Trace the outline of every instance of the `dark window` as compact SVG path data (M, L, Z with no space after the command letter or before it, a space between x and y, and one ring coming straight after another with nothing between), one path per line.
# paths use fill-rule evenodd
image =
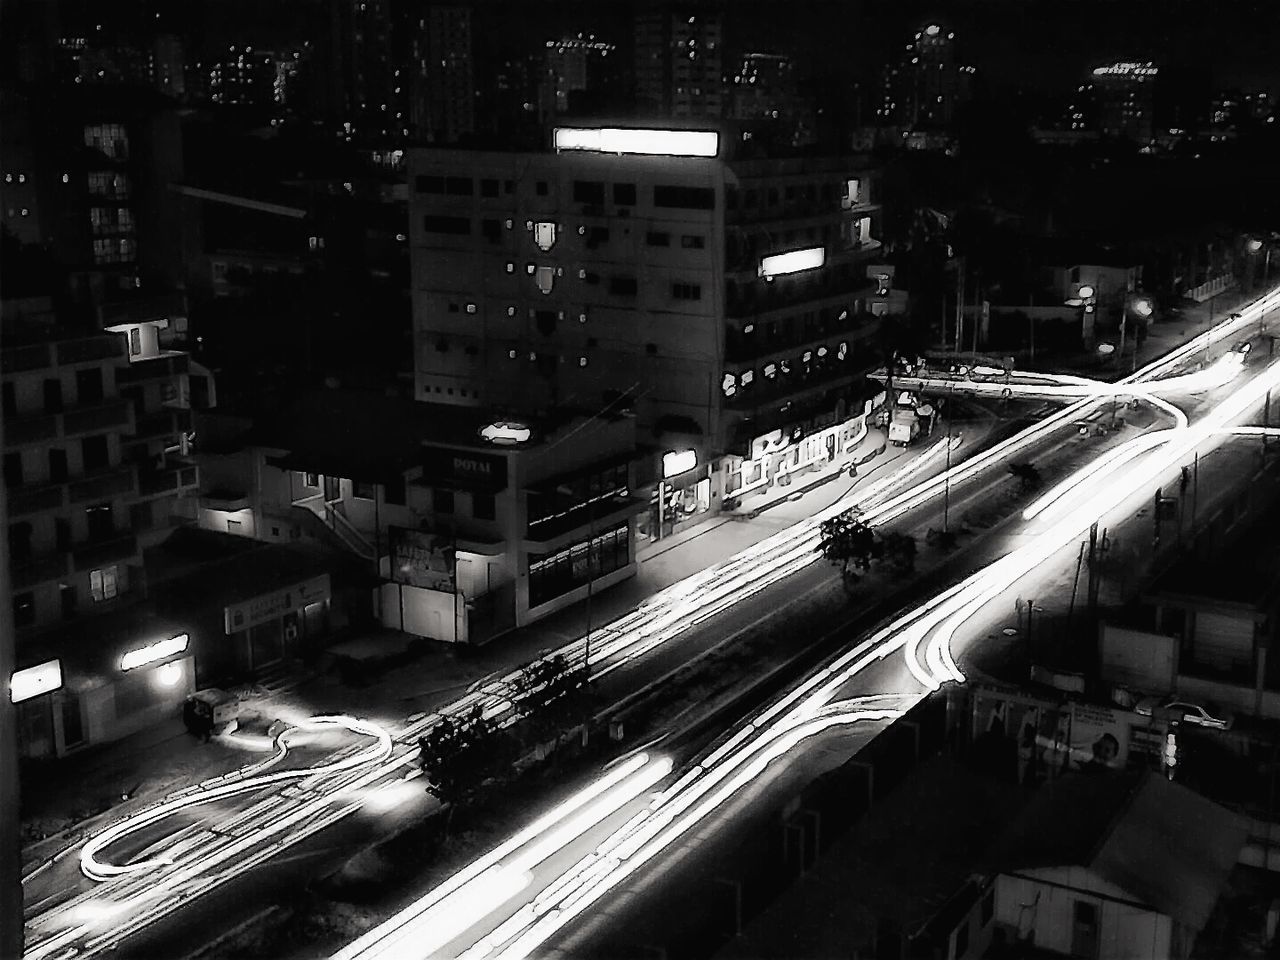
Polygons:
M70 521L64 518L55 518L55 547L58 552L65 552L71 549L71 526Z
M77 371L76 377L77 383L77 403L81 404L98 402L102 400L104 395L102 369L97 368Z
M49 414L63 411L63 401L62 384L60 379L45 379L43 383L43 393L44 411Z
M66 450L58 448L49 448L49 459L50 479L54 482L64 482L68 476L68 463Z
M111 504L100 504L86 508L86 514L88 526L88 536L91 541L99 541L111 539L115 533Z
M446 183L446 189L448 194L460 196L472 196L474 193L474 181L469 177L448 177Z
M535 312L535 324L540 334L548 337L554 334L557 324L557 315L556 311L548 310L540 310Z
M76 589L74 585L66 584L60 584L60 593L61 609L63 618L68 620L75 618L77 601Z
M652 231L647 233L646 238L647 245L658 247L666 247L670 245L670 234L665 232Z
M5 485L11 487L20 486L24 481L21 455L16 452L4 454L3 469Z
M625 206L634 206L637 202L637 194L636 185L631 183L615 183L613 186L613 200L616 205Z
M371 500L375 499L376 493L376 485L372 482L353 480L352 489L353 497L361 499Z
M592 272L587 272L583 278L587 284L598 285L600 280L599 275Z
M773 207L777 205L779 201L778 191L776 187L767 188L766 207Z
M311 488L319 488L319 475L316 473L309 473L304 473L304 486Z
M503 181L503 190L505 194L511 194L514 190L514 181L509 179Z
M109 465L109 451L107 437L103 435L97 435L83 438L81 442L84 472L89 472L104 469Z
M547 196L549 192L548 181L536 181L535 188L536 195L541 196Z
M495 497L492 493L474 492L472 496L472 511L475 519L488 520L495 520Z
M725 193L726 208L732 210L736 209L738 205L739 197L738 191L736 187L728 186Z
M452 216L425 215L423 221L424 230L428 232L462 235L470 234L471 230L471 222L469 218Z
M153 501L144 501L130 506L129 529L134 532L149 530L153 525Z
M421 193L444 194L446 189L446 182L444 177L431 175L420 175L415 178L415 184L416 192Z
M31 543L32 531L32 525L28 522L17 522L10 525L8 531L9 558L11 564L15 567L21 567L29 564L32 558L32 547Z
M788 201L793 201L796 196L796 189L794 185L788 185L785 189L785 199Z
M433 488L433 509L436 513L447 514L453 514L455 507L455 498L454 491L447 489Z
M11 381L5 381L0 387L2 387L3 399L3 413L7 416L11 416L17 413L16 403L15 384Z
M486 178L480 180L480 188L481 196L491 198L499 196L499 186L498 179Z
M573 202L588 204L603 205L605 197L604 182L575 180L573 184Z
M384 502L388 504L403 505L406 503L406 484L403 476L398 476L388 481L384 486Z
M715 208L715 193L713 188L666 185L654 186L654 205L658 207L711 210Z
M586 244L590 249L602 244L608 243L610 236L608 227L593 226L588 229L586 236Z
M13 595L13 614L15 627L22 627L29 626L35 623L35 606L33 593L28 592Z
M684 283L674 283L672 286L672 295L674 299L683 300L701 300L701 290L700 285Z
M749 189L745 191L744 200L744 206L749 209L758 207L759 201L759 191L756 189Z
M610 278L609 291L611 295L626 296L634 296L637 294L638 286L636 278L629 276L614 276Z
M498 219L482 219L482 235L490 242L496 243L501 241L502 233L501 224Z
M681 246L685 249L701 249L705 248L705 237L701 235L683 235L681 239Z
M995 890L994 885L986 891L983 897L981 905L981 922L984 927L991 922L994 917L995 909Z

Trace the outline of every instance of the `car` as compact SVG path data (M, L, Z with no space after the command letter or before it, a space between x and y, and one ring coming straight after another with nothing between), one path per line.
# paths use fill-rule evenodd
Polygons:
M1156 710L1172 714L1176 722L1183 722L1212 729L1227 730L1233 726L1233 718L1228 714L1217 716L1204 706L1185 699L1148 697L1138 702L1134 708L1135 712L1143 716L1152 716Z

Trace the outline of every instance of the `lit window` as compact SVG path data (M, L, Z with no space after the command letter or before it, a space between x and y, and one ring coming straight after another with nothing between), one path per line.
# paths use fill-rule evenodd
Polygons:
M586 367L588 364L588 358L585 356L579 356L578 361L579 367Z
M537 268L535 282L539 290L545 295L551 292L554 284L555 274L554 268L547 266L541 266Z
M509 349L508 354L509 359L515 360L517 356L517 351L514 349Z
M526 270L528 275L534 275L536 270L536 266L532 263L528 263L526 266Z
M746 387L752 383L754 379L754 371L751 370L747 370L742 372L739 379L741 386Z
M534 238L535 242L541 251L546 252L551 250L557 240L557 229L556 224L549 222L539 222L533 225Z
M587 315L584 313L580 313L578 317L578 322L581 324L585 324L587 320Z
M465 308L467 314L471 314L474 315L477 311L477 305L474 303L467 303Z
M776 377L777 367L775 363L767 363L763 369L764 376L769 379L772 379Z
M90 571L90 584L91 596L94 602L103 602L117 597L117 567L114 565L107 567Z
M732 396L736 393L737 383L737 377L731 373L726 373L723 378L722 383L722 392L727 397Z
M508 317L514 317L517 311L515 306L509 305L506 312Z
M515 266L514 262L506 262L506 272L509 274L514 274Z

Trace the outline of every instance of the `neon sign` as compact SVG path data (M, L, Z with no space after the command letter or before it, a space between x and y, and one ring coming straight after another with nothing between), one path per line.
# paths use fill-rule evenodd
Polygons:
M814 247L768 256L761 259L758 274L762 278L769 278L821 267L825 264L825 247Z
M554 147L557 151L572 150L601 153L661 156L705 157L712 158L718 155L719 132L712 131L677 130L644 128L564 128L554 129Z
M126 671L185 651L189 645L189 635L184 633L128 652L120 660L120 670Z

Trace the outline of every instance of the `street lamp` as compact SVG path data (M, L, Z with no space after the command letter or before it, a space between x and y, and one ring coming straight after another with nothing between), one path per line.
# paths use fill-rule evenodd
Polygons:
M1139 295L1132 295L1126 298L1122 307L1122 319L1120 327L1120 335L1119 348L1117 352L1117 365L1122 364L1127 328L1127 319L1130 312L1137 318L1145 321L1153 315L1153 304L1149 298ZM1135 333L1135 339L1133 357L1133 371L1136 371L1137 359L1137 338Z

